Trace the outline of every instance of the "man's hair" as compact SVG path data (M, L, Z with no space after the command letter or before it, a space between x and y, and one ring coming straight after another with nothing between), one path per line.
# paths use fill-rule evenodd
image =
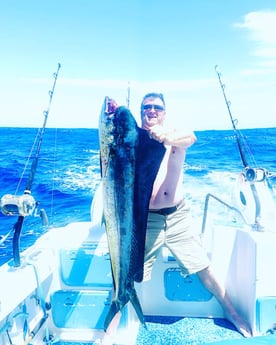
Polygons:
M163 94L162 93L158 93L152 92L147 94L143 97L143 99L142 100L140 110L142 115L143 109L143 102L146 100L144 99L151 98L160 98L162 101L164 105L165 108L165 103Z

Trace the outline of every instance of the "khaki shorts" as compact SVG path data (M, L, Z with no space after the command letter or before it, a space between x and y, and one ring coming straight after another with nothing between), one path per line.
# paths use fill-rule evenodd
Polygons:
M183 274L186 275L198 272L208 267L210 262L206 252L202 245L200 234L194 232L191 226L191 222L190 207L183 202L180 205L176 211L171 214L166 215L150 212L148 214L148 218L146 239L144 265L144 280L149 280L151 276L152 267L162 246L166 246L172 253L180 267Z

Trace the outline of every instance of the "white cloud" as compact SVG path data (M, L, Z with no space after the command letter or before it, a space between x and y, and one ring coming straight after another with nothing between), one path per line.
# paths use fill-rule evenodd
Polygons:
M245 15L241 23L235 23L234 26L248 31L250 40L256 44L251 54L263 60L261 63L262 67L276 67L275 58L276 60L276 34L275 36L276 28L276 11L263 10L265 11L262 11L251 12Z

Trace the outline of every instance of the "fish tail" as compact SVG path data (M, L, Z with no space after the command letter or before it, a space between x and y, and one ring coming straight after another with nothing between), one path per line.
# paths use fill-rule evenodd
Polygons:
M118 304L114 299L111 304L107 315L106 316L104 324L104 331L106 332L110 324L115 316L120 310L119 302Z
M117 313L123 309L127 302L126 300L126 303L119 303L118 301L114 300L113 300L111 304L104 323L104 331L106 332L109 326ZM135 289L134 288L130 291L129 295L129 299L136 313L139 320L143 326L147 329L147 327L144 318L143 312Z
M132 305L135 310L139 320L143 326L147 329L146 323L145 322L143 313L142 308L140 303L135 289L133 288L130 295L130 301Z

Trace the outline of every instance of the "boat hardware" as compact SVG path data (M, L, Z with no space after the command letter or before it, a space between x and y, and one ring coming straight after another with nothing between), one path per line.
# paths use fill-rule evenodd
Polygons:
M237 208L232 206L221 199L210 193L209 192L206 196L205 200L204 209L203 219L201 231L202 235L205 231L206 224L207 218L207 214L209 202L210 198L212 198L223 205L230 210L236 213L242 220L245 224L247 224L246 220L243 215Z

